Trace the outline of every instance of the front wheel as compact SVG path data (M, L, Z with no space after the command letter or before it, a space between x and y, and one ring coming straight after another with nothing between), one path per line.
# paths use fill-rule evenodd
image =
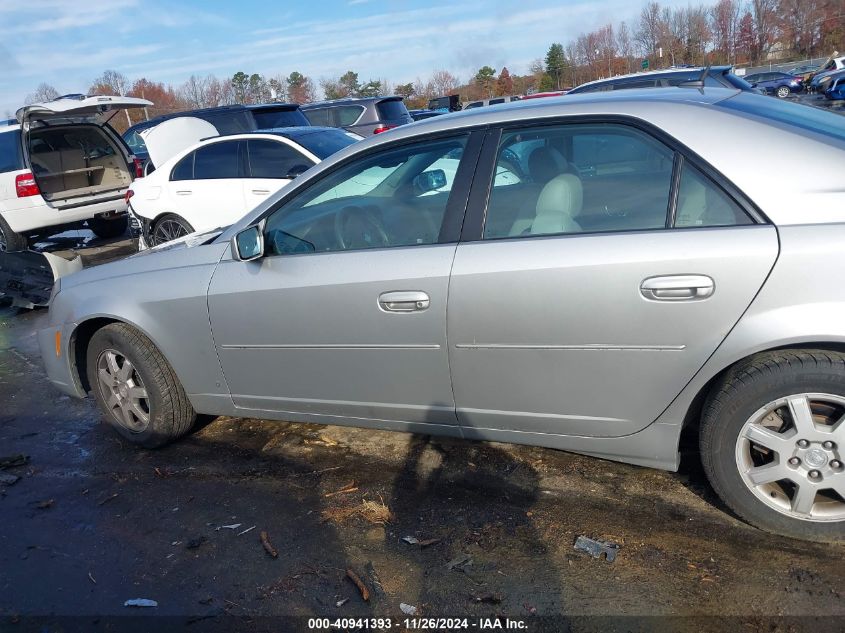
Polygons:
M781 86L776 90L776 95L780 98L785 98L789 96L791 92L788 86Z
M87 375L89 384L107 422L121 435L132 443L148 448L161 446L186 434L195 423L197 416L172 368L151 341L137 330L123 323L113 323L102 328L92 336L87 352Z
M700 431L700 443L703 466L716 492L737 515L761 529L793 538L823 542L845 542L845 354L815 350L783 350L758 355L733 369L709 397L704 409Z

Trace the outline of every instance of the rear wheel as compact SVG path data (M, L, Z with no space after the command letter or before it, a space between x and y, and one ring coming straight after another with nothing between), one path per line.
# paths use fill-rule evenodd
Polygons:
M165 243L185 236L194 232L193 228L186 220L175 214L166 214L156 221L151 232L151 238L153 246Z
M119 237L126 233L128 226L128 218L125 214L111 219L101 218L94 218L88 221L89 228L94 232L97 237L104 239Z
M781 86L777 89L776 93L779 98L785 98L789 96L791 92L788 86Z
M149 448L161 446L186 434L195 423L197 415L191 406L183 389L169 364L149 339L132 327L122 323L113 323L97 331L91 339L87 352L87 373L89 384L107 422L121 435L132 443Z
M826 542L845 542L845 355L815 350L784 350L756 356L732 371L710 397L705 407L700 434L702 462L713 487L726 504L749 523L768 531L795 538Z
M26 237L11 230L4 218L0 215L0 252L8 252L23 251L28 248L28 241Z

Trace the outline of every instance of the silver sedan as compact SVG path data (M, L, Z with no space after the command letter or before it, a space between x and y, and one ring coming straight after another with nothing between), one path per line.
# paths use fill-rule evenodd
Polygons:
M699 436L702 465L725 503L754 526L792 537L826 541L845 540L845 255L845 118L816 109L721 89L672 88L553 98L473 110L404 126L345 149L312 169L225 231L202 235L61 279L53 293L49 327L38 333L48 375L63 392L80 397L92 392L109 423L128 440L144 447L156 447L188 433L200 413L348 425L544 446L671 470L679 467L679 438L685 429Z

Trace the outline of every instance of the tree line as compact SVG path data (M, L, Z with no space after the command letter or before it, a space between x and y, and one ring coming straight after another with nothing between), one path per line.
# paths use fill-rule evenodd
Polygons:
M595 30L580 34L567 44L552 43L544 56L533 61L525 75L512 74L505 66L499 70L485 64L464 82L445 69L435 70L430 77L393 85L385 78L360 80L358 71L349 70L340 76L319 78L320 93L327 99L395 94L403 96L410 108L425 108L430 98L457 93L465 101L508 95L563 89L591 80L639 70L644 59L652 69L682 64L758 64L772 57L790 59L823 56L845 48L845 0L719 0L713 5L702 4L677 7L662 6L658 1L648 1L634 20L607 24ZM125 125L166 113L214 106L285 101L308 103L319 98L314 79L298 71L270 76L239 71L230 78L193 75L177 86L142 78L131 81L118 71L108 70L92 81L86 94L116 94L145 98L156 104L142 112L129 113ZM49 84L42 84L26 98L28 103L53 99L60 94ZM118 120L117 127L126 127Z

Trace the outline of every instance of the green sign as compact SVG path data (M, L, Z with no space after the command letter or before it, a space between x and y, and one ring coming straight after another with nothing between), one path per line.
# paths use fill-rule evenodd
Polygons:
M647 70L649 67L649 61L648 59L644 59L641 64L641 66L643 70Z

